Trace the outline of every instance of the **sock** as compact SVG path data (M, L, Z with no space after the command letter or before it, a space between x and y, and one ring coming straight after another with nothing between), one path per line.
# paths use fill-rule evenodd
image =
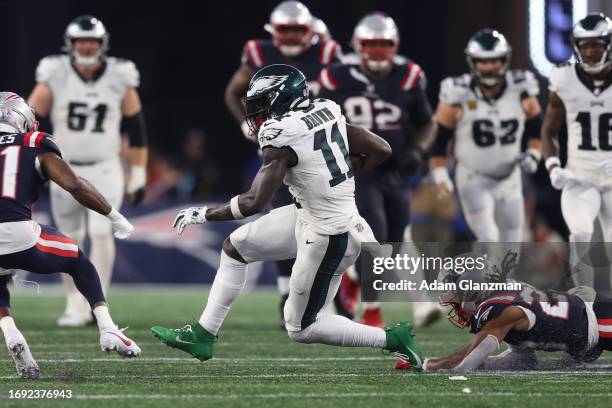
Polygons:
M80 250L78 260L73 266L72 270L68 271L73 280L75 285L80 293L87 299L88 306L85 313L89 315L89 311L96 303L105 302L105 299L99 276L94 266Z
M289 285L290 277L284 276L278 276L277 279L277 284L279 292L282 296L288 295L289 293Z
M107 294L111 283L113 268L115 257L115 243L113 235L96 235L91 237L90 259L98 273L104 294Z
M15 324L14 319L10 316L5 316L0 319L0 328L5 335L5 337L9 335L12 335L21 334L19 330L17 328Z
M347 347L364 347L383 348L386 343L386 334L384 330L379 328L369 326L354 322L340 315L319 315L315 322L300 332L289 332L289 336L294 340L301 343L316 343Z
M75 285L72 277L65 274L61 274L62 281L66 290L66 305L65 309L64 314L71 315L79 315L83 314L88 313L89 309L87 302L78 290Z
M200 325L213 335L217 335L218 332L229 311L231 306L244 287L247 279L247 264L238 261L230 257L222 250L220 265L209 294L207 304L199 320Z
M99 329L101 331L105 329L112 328L116 329L118 326L114 322L111 317L108 308L109 307L105 305L101 305L94 308L93 312L96 318Z
M363 307L365 310L369 310L376 309L380 308L380 303L378 302L363 302Z

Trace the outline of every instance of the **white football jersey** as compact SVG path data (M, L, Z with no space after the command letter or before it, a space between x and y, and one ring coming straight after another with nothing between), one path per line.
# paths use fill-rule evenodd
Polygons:
M506 72L506 87L497 98L486 99L478 86L474 84L469 74L442 80L439 100L448 104L461 107L463 115L456 125L455 136L454 155L459 162L477 172L495 178L503 178L511 174L517 164L517 159L521 152L521 139L523 134L526 115L522 105L522 98L529 96L537 96L539 92L538 81L530 71L514 70Z
M334 235L346 232L359 221L358 213L354 197L355 182L349 155L346 122L339 105L327 99L315 99L307 109L291 111L277 120L273 119L266 121L260 129L258 135L259 144L262 149L268 146L279 148L284 147L291 148L297 155L298 163L287 170L284 182L297 203L298 209L298 218L305 222L314 231L323 234Z
M612 88L609 81L601 88L597 87L589 76L583 72L573 63L567 63L553 69L550 76L549 90L556 93L563 102L565 109L568 134L567 149L567 162L566 167L573 172L578 179L588 181L597 185L604 186L612 184L612 180L601 171L601 166L604 160L612 160Z
M120 125L122 117L121 105L128 88L139 86L139 74L133 62L112 57L107 57L105 67L99 76L92 80L84 80L73 67L69 56L65 55L47 56L41 60L36 71L36 81L47 83L53 94L53 99L50 115L54 136L66 160L86 162L95 162L117 157L121 147L120 132Z

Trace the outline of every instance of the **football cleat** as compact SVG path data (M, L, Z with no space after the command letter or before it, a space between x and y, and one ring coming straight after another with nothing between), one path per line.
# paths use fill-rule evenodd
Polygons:
M40 375L40 370L38 365L34 359L27 343L21 335L14 338L5 337L7 348L14 362L16 370L18 375L25 379L38 379Z
M386 335L386 345L383 350L394 356L399 358L404 361L409 362L414 369L419 371L422 369L423 359L414 339L413 328L409 322L404 321L385 329Z
M102 351L108 352L115 351L121 356L127 358L138 357L142 351L137 344L132 340L125 336L124 331L128 328L120 329L116 328L103 329L101 330L100 339L100 344Z
M158 326L154 326L150 329L154 336L169 347L176 348L186 352L201 361L206 361L213 357L213 347L218 337L206 331L197 321L191 325L187 325L180 329L171 329Z
M374 327L383 328L385 325L381 315L380 306L375 308L367 308L363 313L360 319L360 323L370 326Z

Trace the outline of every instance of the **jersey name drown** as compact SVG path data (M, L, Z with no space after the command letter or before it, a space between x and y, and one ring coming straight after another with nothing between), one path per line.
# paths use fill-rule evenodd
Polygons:
M277 119L271 119L264 123L259 132L258 139L261 148L271 147L280 148L286 147L294 150L299 162L288 169L284 181L295 200L298 207L298 218L308 224L310 228L319 233L331 235L339 234L347 231L359 220L354 198L355 185L352 165L349 154L345 119L336 103L325 99L315 99L307 109L292 111Z

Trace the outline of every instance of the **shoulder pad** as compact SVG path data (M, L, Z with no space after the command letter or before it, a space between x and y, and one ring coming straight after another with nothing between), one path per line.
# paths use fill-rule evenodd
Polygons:
M441 83L440 87L439 100L450 105L454 105L461 104L468 96L470 92L470 77L467 73L461 76L445 78Z
M254 69L262 67L265 63L265 60L262 49L262 40L258 39L254 39L247 41L243 47L243 51L241 59L241 63L249 66Z
M23 145L27 147L40 149L42 153L48 152L52 152L58 154L61 158L61 153L59 148L51 135L44 132L28 132L23 135Z
M139 86L140 83L139 72L136 66L132 61L125 59L115 58L109 57L109 63L112 63L114 66L114 71L120 79L121 82L127 87L135 88Z
M339 84L337 78L339 73L341 76L341 71L347 66L340 63L336 63L324 68L321 72L319 78L319 82L321 86L325 89L332 91L339 91Z
M549 79L549 90L553 92L557 93L561 90L567 86L568 81L571 81L572 70L574 69L574 65L570 63L565 63L553 68L550 74Z
M511 80L511 85L519 89L520 93L529 96L537 96L539 93L539 84L536 77L531 71L525 70L510 70L507 77L510 82Z
M417 64L413 62L408 62L406 66L406 72L400 84L400 89L407 91L418 88L425 90L426 88L426 79L425 74L422 68Z
M52 82L54 78L61 74L63 60L69 57L59 54L61 55L53 55L45 57L41 59L36 69L36 81L48 83Z
M260 148L269 147L267 146L280 148L291 145L295 140L294 136L298 133L298 125L295 119L291 115L287 115L277 120L269 120L264 123L260 129L258 135L258 141Z
M323 65L327 65L336 62L340 61L341 55L341 47L337 42L332 39L324 41L325 42L321 43L320 58L320 63Z

